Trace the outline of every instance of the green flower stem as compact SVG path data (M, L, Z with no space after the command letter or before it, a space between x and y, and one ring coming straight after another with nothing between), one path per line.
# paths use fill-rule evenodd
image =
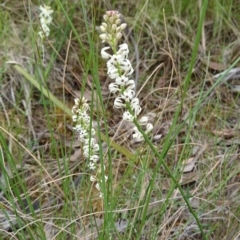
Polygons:
M28 73L20 66L16 64L13 63L16 70L18 72L22 75L33 85L40 91L51 101L58 107L64 111L67 115L71 117L72 115L71 109L70 109L57 98L48 90L46 89L40 84ZM113 141L111 139L110 144L110 146L114 148L117 151L121 153L127 157L129 159L133 160L135 159L135 155L128 151L126 148L122 147ZM108 138L103 134L101 132L101 139L105 142L109 142Z

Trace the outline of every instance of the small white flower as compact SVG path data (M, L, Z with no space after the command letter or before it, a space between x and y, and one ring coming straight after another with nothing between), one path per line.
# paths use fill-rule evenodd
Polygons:
M73 115L72 118L73 122L76 122L78 120L78 116L77 115Z
M112 66L111 68L108 68L108 74L111 79L114 79L120 76L119 71L116 67Z
M94 128L92 128L91 131L91 136L95 136L96 132Z
M119 97L117 97L114 101L114 107L117 108L121 108L126 106L126 104L125 104L123 99Z
M90 125L90 116L87 116L89 115L85 112L84 111L82 118L82 119L84 123L84 124L89 125Z
M127 75L131 75L134 71L129 60L127 59L125 59L122 63L121 61L120 68L124 71L124 75L129 76Z
M90 161L95 162L93 163L97 163L99 160L100 159L98 155L93 155L90 157Z
M139 122L140 125L146 125L148 122L148 117L146 116L144 116L140 118L138 122Z
M134 80L128 80L130 81L126 82L126 90L135 89L135 84Z
M89 165L88 165L90 170L95 170L96 168L96 164L92 162L90 162Z
M132 98L133 100L133 98L135 94L136 93L132 90L126 90L126 92L125 90L121 96L126 102L129 102Z
M123 55L119 54L116 54L112 55L110 60L107 62L107 66L108 68L112 66L117 66L121 64L125 64L124 63L125 60Z
M89 108L89 104L88 104L84 102L84 104L83 102L81 108L83 112L84 112L88 111L90 107Z
M95 187L99 190L97 191L100 191L100 187L99 183L96 183Z
M73 126L73 130L77 130L75 131L79 132L83 129L81 125L79 124L77 124L74 128Z
M132 99L130 105L131 103L131 109L135 112L135 116L139 115L140 111L141 113L141 108L139 104L139 99L138 98L134 98Z
M83 155L87 158L88 158L90 154L90 150L88 145L84 145L86 146L83 146Z
M143 139L144 139L142 134L141 133L137 128L138 127L134 127L133 130L134 132L132 136L135 140L139 142L143 141Z
M152 132L153 126L151 123L148 123L146 127L146 131L144 132L149 133L151 130Z
M97 180L95 176L91 175L90 177L90 181L93 182L95 182Z
M118 49L117 54L122 55L123 55L125 59L129 56L128 55L129 51L128 46L126 43L122 43L124 44L119 45L119 51Z
M123 113L123 120L125 120L129 122L133 122L134 116L131 115L129 111L127 111Z
M122 75L122 76L116 78L115 82L117 82L115 83L121 86L125 86L127 82L128 83L130 80L129 81L128 77Z
M111 93L115 93L120 91L120 89L116 83L113 83L109 84L109 89Z
M84 138L85 140L88 135L88 132L84 129L80 130L82 131L78 131L79 133L79 138L78 139L82 142L84 142Z
M53 9L52 11L50 6L41 6L39 7L41 12L39 15L40 18L45 17L43 18L47 18L51 17L52 12L53 14Z
M139 105L139 99L137 98L133 98L131 102L131 106L134 107L136 105L140 106Z
M92 148L93 152L95 153L99 151L99 144L94 144Z
M99 150L99 145L97 144L95 139L93 137L90 141L90 145L91 149L95 152Z

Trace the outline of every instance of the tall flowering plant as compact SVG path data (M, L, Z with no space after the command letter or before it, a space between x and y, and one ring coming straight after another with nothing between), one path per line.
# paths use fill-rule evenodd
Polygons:
M107 60L107 74L113 81L109 86L110 92L116 95L116 99L114 101L114 107L118 109L123 109L123 120L131 122L137 121L144 129L146 133L150 133L154 126L148 122L148 117L144 116L138 119L138 117L142 110L139 100L136 96L135 89L136 88L135 83L131 76L134 71L130 61L128 58L129 51L127 43L119 44L119 40L123 37L123 31L127 26L127 24L121 22L121 15L116 11L107 11L105 15L103 16L104 20L100 27L102 33L100 37L103 43L106 43L110 46L103 47L101 51L101 55L103 59ZM88 166L91 172L90 180L95 183L95 187L100 191L100 197L103 197L102 187L102 178L100 177L101 169L99 165L99 146L94 137L95 135L95 130L91 127L90 118L88 114L89 106L86 100L84 98L80 99L75 99L75 104L72 109L73 116L72 119L76 124L74 128L78 133L79 139L82 144L83 152L84 157L90 161ZM135 125L132 136L136 141L140 142L144 139L142 134L138 129ZM105 174L105 182L108 180ZM108 52L112 50L112 53Z
M105 15L103 16L104 20L100 27L101 31L100 37L103 43L106 43L110 46L103 47L101 51L101 55L103 59L107 60L107 73L109 77L113 82L109 84L109 89L111 93L116 94L116 98L114 101L114 107L120 109L124 110L123 116L123 120L131 122L135 120L145 129L145 133L149 133L153 129L153 125L148 122L148 117L144 116L138 119L138 115L141 113L141 109L140 105L139 100L136 96L135 89L135 81L130 77L134 71L131 64L130 60L128 58L129 49L127 43L118 44L123 35L123 30L127 27L127 23L122 23L121 18L121 14L117 11L107 11ZM135 140L140 142L143 140L143 136L136 125L133 130L133 134L132 136ZM109 53L110 48L114 54Z

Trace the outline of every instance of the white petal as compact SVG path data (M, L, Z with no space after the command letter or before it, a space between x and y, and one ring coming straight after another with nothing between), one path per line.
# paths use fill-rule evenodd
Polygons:
M135 84L134 80L129 80L126 84L126 89L135 89Z
M111 55L105 51L111 48L109 47L104 47L103 49L102 47L101 54L101 55L103 59L107 59L111 58Z

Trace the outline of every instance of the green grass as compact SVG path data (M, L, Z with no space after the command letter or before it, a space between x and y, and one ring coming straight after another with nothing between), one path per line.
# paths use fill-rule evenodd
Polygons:
M235 1L202 1L201 11L198 4L188 1L139 1L132 1L97 3L93 5L89 1L69 4L69 1L57 1L51 5L54 17L49 38L44 40L44 55L38 36L39 25L38 12L39 2L28 2L27 6L20 3L3 5L0 11L0 41L3 45L1 49L0 92L0 239L223 239L230 240L240 238L239 184L240 176L238 131L239 133L239 96L231 91L232 81L224 82L225 75L216 79L212 77L221 71L220 64L228 71L239 64L238 44L239 4ZM141 144L133 144L127 136L130 130L128 125L117 127L121 120L122 112L112 108L113 96L106 92L108 84L105 62L100 57L101 44L97 28L101 23L103 14L109 9L119 9L130 27L139 51L140 63L135 59L133 42L129 40L130 56L133 66L139 65L138 89L144 86L139 95L144 114L151 114L155 134L162 134L160 141L153 141L144 135L145 141ZM100 199L97 192L89 179L90 173L81 152L81 145L72 129L71 110L75 98L83 95L89 100L92 123L96 130L100 146L101 168L106 164L108 180L103 190L104 198ZM190 173L182 171L188 159L196 162Z

